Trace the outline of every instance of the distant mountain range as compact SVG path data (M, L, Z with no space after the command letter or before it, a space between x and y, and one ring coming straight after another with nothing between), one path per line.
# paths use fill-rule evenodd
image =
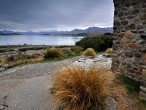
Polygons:
M22 35L17 32L6 30L2 30L4 31L0 31L0 35Z
M48 31L42 32L17 32L6 30L0 31L0 35L75 35L90 34L96 34L109 33L113 33L113 28L111 27L104 28L94 27L89 27L89 28L82 30L84 29L75 29L71 31L52 31L46 32Z

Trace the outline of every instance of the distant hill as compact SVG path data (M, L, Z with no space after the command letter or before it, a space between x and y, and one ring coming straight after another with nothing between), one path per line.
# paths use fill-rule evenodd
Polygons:
M89 28L82 30L84 29L75 29L71 31L58 31L48 32L48 34L84 34L82 33L89 34L96 34L109 33L113 33L113 28L111 27L104 28L94 27L89 27Z
M82 30L84 29L75 29L71 31L58 31L48 32L48 34L58 34L56 35L61 34L75 34L73 35L80 34L96 34L109 33L113 33L113 28L111 27L104 28L94 27L89 27L89 28Z
M0 35L15 35L13 34L20 35L71 35L69 34L75 35L90 34L98 34L109 33L113 33L113 28L111 27L104 28L94 27L89 27L89 28L82 30L84 29L75 29L71 31L50 31L46 32L48 31L42 32L30 32L32 31L28 32L15 32L6 30L2 31L0 31Z
M35 32L30 31L26 32L18 32L19 34L24 35L38 35L39 33L40 32Z
M104 28L94 27L90 27L84 30L78 29L76 29L71 31L70 33L75 34L85 33L88 34L95 34L108 33L113 33L113 28L112 27Z
M5 30L1 31L0 30L0 35L19 35L19 33L17 32Z

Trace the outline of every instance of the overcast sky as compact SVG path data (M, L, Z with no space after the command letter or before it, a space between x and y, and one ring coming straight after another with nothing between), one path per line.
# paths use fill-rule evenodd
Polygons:
M85 28L93 26L102 27L109 27L113 26L113 21L114 11L113 0L0 0L0 30L6 29L11 30L28 31L59 30L70 30L76 28Z

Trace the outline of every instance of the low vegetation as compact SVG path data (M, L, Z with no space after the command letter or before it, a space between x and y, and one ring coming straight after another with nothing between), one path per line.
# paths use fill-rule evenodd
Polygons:
M63 56L64 54L62 50L58 48L50 48L48 49L47 49L46 53L44 55L44 59L55 58L59 58Z
M74 46L76 47L72 47L71 50L76 53L81 54L81 53L83 50L83 48L79 46Z
M4 58L4 61L5 63L14 62L16 61L16 56L12 55L10 56L8 56Z
M27 64L31 63L42 62L58 60L62 60L64 59L73 57L81 55L83 48L82 48L79 46L60 46L52 47L46 46L48 47L44 46L40 46L36 47L32 46L28 47L27 46L24 48L22 47L18 48L14 46L15 47L11 46L14 48L9 47L1 46L0 45L0 49L4 50L6 49L8 50L9 48L13 50L14 51L2 52L0 55L0 64L2 65L6 65L6 68L5 66L1 66L4 67L6 69L23 64ZM32 54L28 54L31 53L31 49L32 50ZM15 48L17 48L16 50L15 52ZM29 52L27 52L28 50ZM48 49L45 49L46 48Z
M83 53L82 55L85 56L90 56L95 57L96 55L96 53L94 49L92 48L87 48Z
M75 47L69 48L70 49L65 49L63 50L65 54L64 53L64 58L73 57L73 56L77 56L81 55L81 54L83 50L84 49L78 46Z
M119 85L117 86L121 86L125 88L126 90L126 91L128 98L129 98L133 101L134 105L134 109L135 108L134 110L144 110L146 109L146 101L140 99L139 97L140 85L141 85L140 82L136 81L137 80L131 79L130 78L123 76L125 75L118 74L116 77L117 82L115 82ZM127 104L128 106L130 105L128 104Z
M54 77L54 85L52 89L50 90L52 90L55 97L56 102L60 105L62 106L63 104L63 109L68 110L92 110L90 109L97 110L103 110L103 104L104 106L103 100L106 95L108 92L109 82L110 78L106 75L109 75L107 70L102 69L98 68L91 68L87 70L84 70L79 67L66 67L56 73Z
M107 48L103 55L106 57L111 57L112 55L112 48Z
M126 88L129 94L130 92L130 94L133 93L139 93L140 89L140 83L137 81L124 76L125 75L120 75L116 78L122 83L122 85L123 83Z
M0 62L1 64L4 60L3 56L0 56Z
M107 48L105 52L105 53L110 54L112 54L112 50L113 52L112 48Z
M85 49L90 48L92 48L99 52L103 52L104 51L108 48L111 48L113 44L112 41L113 43L113 37L108 35L103 35L99 36L91 37L86 37L77 42L76 41L76 45L81 46Z
M17 66L23 64L31 63L41 61L43 56L39 54L27 55L17 54L19 55L12 55L4 56L0 55L0 63L2 66L2 67L6 69L11 68L15 66Z
M65 49L61 48L63 49L59 48L51 48L47 49L47 51L44 55L44 59L60 58L62 59L76 56L81 55L83 49L81 47L77 46L78 47L64 48Z

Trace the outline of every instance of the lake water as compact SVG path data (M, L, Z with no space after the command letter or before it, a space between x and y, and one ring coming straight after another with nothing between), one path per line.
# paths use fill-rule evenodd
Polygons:
M32 45L44 45L42 44L47 45L75 45L75 41L76 42L83 38L83 36L72 36L56 35L0 35L0 45L21 45L25 44Z

